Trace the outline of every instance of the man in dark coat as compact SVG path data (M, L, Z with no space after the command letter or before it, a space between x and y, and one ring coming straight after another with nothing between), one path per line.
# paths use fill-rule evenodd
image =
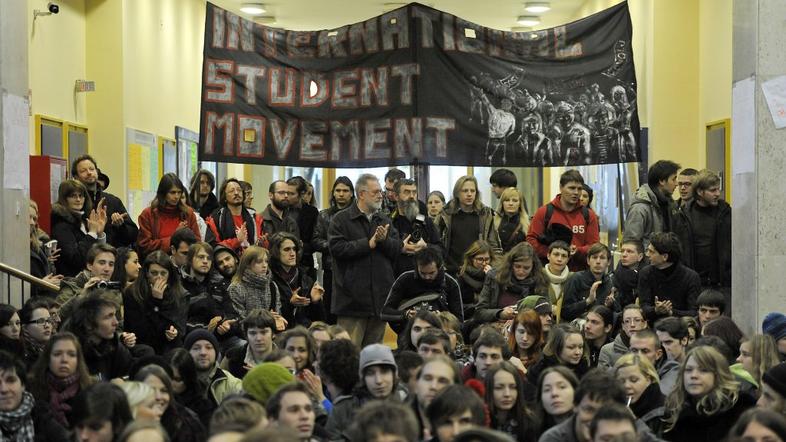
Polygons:
M218 200L214 192L216 183L215 178L211 172L205 169L201 169L192 177L189 192L189 203L194 210L198 212L203 219L207 219L219 206Z
M389 217L381 213L382 193L379 181L373 174L362 174L356 182L357 203L336 214L329 227L329 248L334 261L332 311L338 318L338 324L348 331L354 343L362 348L370 344L382 342L385 330L385 322L381 320L380 315L385 299L394 280L393 265L402 247L401 240Z
M459 285L455 278L445 272L441 250L429 246L415 254L416 269L404 272L396 279L392 286L382 311L382 318L390 322L392 328L399 333L403 327L403 323L417 313L417 309L425 306L434 311L448 311L455 315L461 323L464 319L463 307Z
M682 262L697 272L700 278L702 287L718 289L725 293L730 292L731 282L731 206L720 198L721 178L713 172L705 170L696 175L693 187L693 198L681 207L675 223L675 232L679 235L683 250Z
M329 311L332 301L332 277L333 273L332 258L330 254L328 239L328 231L330 223L335 214L355 203L354 194L354 185L348 177L344 176L340 176L336 180L331 191L330 207L320 212L312 241L313 250L322 254L321 265L323 272L324 290L324 304ZM336 324L336 317L332 312L327 311L327 322L331 324Z
M401 236L403 244L402 250L395 264L395 272L397 276L407 271L414 270L415 266L414 254L430 246L435 248L444 258L445 253L441 243L439 232L426 211L422 211L417 196L417 187L414 180L406 178L397 180L394 186L394 191L396 195L396 208L390 215L394 226Z
M650 264L639 272L639 280L638 291L640 303L647 319L653 321L665 316L686 316L695 317L697 313L697 298L701 290L700 280L697 273L680 262L681 256L681 246L676 234L660 232L652 235L647 250L647 254Z
M97 208L99 203L103 200L106 207L107 224L105 228L106 242L117 248L131 246L136 242L139 231L137 226L129 215L121 200L115 196L103 190L97 183L98 175L96 161L89 155L81 155L73 161L71 171L72 177L84 184L93 203L92 207Z

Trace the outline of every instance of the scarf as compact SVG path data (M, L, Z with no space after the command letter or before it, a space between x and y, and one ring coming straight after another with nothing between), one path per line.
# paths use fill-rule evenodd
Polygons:
M514 295L520 298L523 298L533 293L535 288L535 279L531 277L527 277L526 279L522 280L517 280L516 278L512 278L510 283L505 290L509 293Z
M219 210L212 215L214 221L219 232L221 239L224 240L231 238L236 238L235 226L232 214L227 206L222 206ZM247 210L243 207L241 214L248 233L248 244L255 244L255 237L256 227L253 218Z
M35 402L31 393L27 391L23 391L23 395L21 403L15 410L9 411L0 411L0 429L3 433L0 436L0 442L33 442L35 435L35 431L31 413Z
M271 296L270 289L271 275L269 271L264 275L259 275L247 269L241 277L241 282L249 286L254 290L255 293L259 298L260 307L266 310L276 309L276 304Z
M274 265L273 268L274 273L285 282L286 282L291 291L299 287L298 281L299 277L299 271L297 266L294 266L287 271L280 265ZM300 294L300 296L309 296L306 294Z
M486 273L482 270L471 266L467 266L464 272L460 276L464 282L472 288L476 293L482 290L486 276Z
M548 265L543 266L543 273L549 282L550 286L554 293L554 299L550 299L551 304L556 304L562 297L563 285L567 280L570 274L570 271L567 265L564 268L561 274L557 275L550 272Z
M26 359L35 361L40 354L41 354L46 343L44 342L39 342L32 338L30 334L25 327L22 327L21 334L24 350L24 354Z
M71 406L66 402L75 396L80 391L80 377L79 372L64 378L58 378L48 371L47 374L47 383L49 388L50 400L49 402L54 416L58 422L66 428L70 427L65 415L71 411Z

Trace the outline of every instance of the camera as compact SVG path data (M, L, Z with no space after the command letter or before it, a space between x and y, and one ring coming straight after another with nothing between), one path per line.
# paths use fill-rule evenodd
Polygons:
M120 289L120 282L112 281L99 281L95 286L99 289Z
M409 243L413 244L418 243L422 239L424 239L424 235L426 227L425 216L419 213L412 222L413 229L410 235Z
M49 2L47 6L48 11L53 14L58 14L59 12L59 5L53 2Z

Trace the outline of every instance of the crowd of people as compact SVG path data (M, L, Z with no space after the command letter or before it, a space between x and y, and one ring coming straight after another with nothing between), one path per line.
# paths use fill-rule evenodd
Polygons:
M761 333L746 336L731 318L731 209L722 199L718 174L683 168L668 160L653 163L628 212L615 266L611 249L600 241L599 218L591 207L594 193L577 170L567 170L560 176L560 194L530 215L513 171L498 168L486 186L472 176L459 177L449 199L435 191L419 202L418 183L394 168L382 178L363 173L355 182L340 176L332 185L329 208L317 209L312 185L300 176L270 183L266 208L256 211L251 184L230 177L217 187L212 173L201 169L186 187L174 173L162 176L153 202L134 220L103 184L96 160L86 155L77 158L52 207L50 233L40 231L36 204L30 206L31 272L60 289L55 293L38 287L20 309L0 304L0 439L16 441L488 441L786 441L786 316L773 312L764 319ZM496 211L480 202L486 188L499 199Z

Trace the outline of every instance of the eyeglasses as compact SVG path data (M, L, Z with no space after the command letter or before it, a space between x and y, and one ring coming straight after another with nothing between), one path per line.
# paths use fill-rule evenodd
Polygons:
M679 182L678 185L680 187L689 187L693 184L690 182Z
M487 262L485 263L491 262L491 258L489 257L473 257L473 260L479 262Z
M35 324L41 326L43 326L47 324L52 325L53 323L52 319L50 318L40 318L35 320L31 320L26 324Z
M634 324L638 324L643 322L644 320L641 318L628 318L623 321L624 324L629 324L627 325Z

